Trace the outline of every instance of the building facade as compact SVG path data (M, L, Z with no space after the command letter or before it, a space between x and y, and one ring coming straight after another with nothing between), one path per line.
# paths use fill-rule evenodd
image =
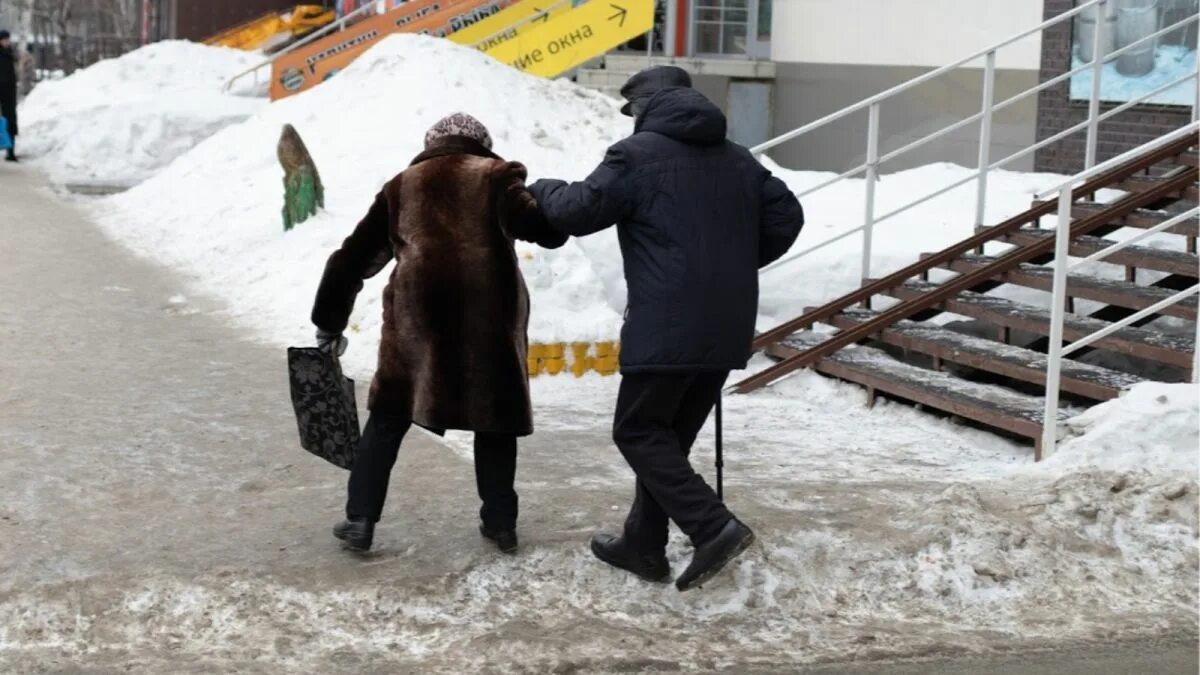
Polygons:
M657 43L666 59L692 71L698 87L726 108L734 140L752 145L801 126L1002 41L1074 8L1076 0L695 0L668 0ZM880 150L884 154L980 111L983 104L983 61L982 57L886 102L880 109ZM1005 101L1090 60L1095 23L1086 13L1043 32L1032 34L998 51L994 100ZM994 117L990 154L995 162L1086 119L1090 86L1087 73L1014 102ZM1106 111L1140 91L1195 70L1196 22L1189 27L1163 36L1108 64L1102 76ZM1196 89L1194 80L1127 111L1100 127L1099 159L1112 156L1191 121ZM805 169L844 170L864 162L868 119L865 110L777 148L770 154L783 165ZM1109 0L1104 50L1114 50L1197 12L1197 0ZM974 166L978 160L979 124L972 124L881 166L887 172L939 160ZM1083 166L1085 133L1078 133L1035 154L1023 156L1006 165L1006 169L1075 172Z
M1138 60L1144 53L1134 52L1118 58L1102 75L1102 114L1161 84L1168 83L1195 69L1198 24L1194 21L1189 27L1166 34L1155 41L1153 58ZM1172 87L1145 103L1134 106L1100 125L1097 146L1097 161L1103 161L1187 124L1193 119L1197 88L1194 79L1191 84ZM1040 94L1037 139L1047 139L1086 120L1088 115L1087 87L1091 79L1077 76ZM1197 13L1197 0L1144 0L1140 3L1113 3L1107 18L1110 37L1104 48L1117 50L1130 24L1138 18L1141 11L1153 14L1142 27L1144 32L1160 26L1164 28ZM1048 81L1090 60L1089 16L1072 24L1061 24L1046 31L1042 53L1041 80ZM1086 135L1076 133L1039 151L1035 167L1042 171L1073 173L1085 167ZM1046 19L1072 9L1077 0L1045 0Z

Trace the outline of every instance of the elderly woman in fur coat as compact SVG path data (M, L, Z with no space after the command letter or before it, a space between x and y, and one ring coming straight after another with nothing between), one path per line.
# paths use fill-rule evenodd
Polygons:
M473 431L477 487L482 503L480 532L505 552L515 552L518 499L514 486L518 437L533 433L527 369L528 294L514 250L514 238L553 248L563 245L567 237L549 228L524 183L525 167L496 156L488 130L474 118L459 112L440 121L426 133L425 149L408 168L384 185L365 217L327 262L312 312L319 347L343 353L347 343L342 335L364 280L378 273L393 259L397 261L383 295L383 323L377 370L369 391L369 416L349 479L346 519L334 528L334 535L352 550L368 551L384 504L390 474L403 438L413 423L437 433L452 429Z

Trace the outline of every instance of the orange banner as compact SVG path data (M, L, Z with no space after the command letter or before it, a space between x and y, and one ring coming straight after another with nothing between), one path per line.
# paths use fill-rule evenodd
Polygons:
M443 37L488 17L517 2L517 0L412 0L387 13L370 18L279 58L272 65L271 100L277 100L308 89L331 77L384 37L396 33L420 33Z

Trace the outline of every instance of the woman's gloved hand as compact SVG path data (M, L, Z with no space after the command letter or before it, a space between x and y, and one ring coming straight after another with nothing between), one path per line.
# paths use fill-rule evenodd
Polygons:
M342 333L333 333L318 329L316 333L317 348L324 352L331 352L340 357L344 354L348 346L348 340Z

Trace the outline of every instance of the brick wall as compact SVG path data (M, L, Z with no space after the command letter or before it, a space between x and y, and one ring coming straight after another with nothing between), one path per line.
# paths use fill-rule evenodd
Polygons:
M1097 150L1098 161L1112 157L1187 124L1192 119L1189 107L1149 105L1134 107L1101 124ZM1088 101L1070 101L1068 81L1039 93L1037 137L1040 141L1087 119ZM1080 131L1039 151L1036 155L1035 170L1072 174L1083 169L1086 147L1086 131ZM1044 82L1070 70L1072 40L1072 21L1066 21L1044 32L1040 78ZM1048 19L1072 8L1074 0L1045 0L1045 15ZM1102 113L1120 104L1101 104Z

